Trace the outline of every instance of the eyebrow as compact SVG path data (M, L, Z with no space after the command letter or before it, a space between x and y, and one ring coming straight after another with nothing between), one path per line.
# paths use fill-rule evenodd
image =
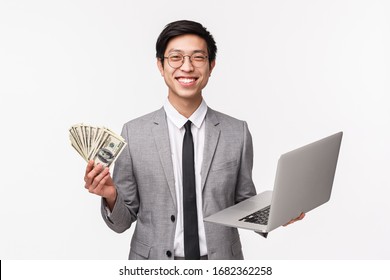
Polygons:
M184 53L184 51L179 49L172 49L167 52L169 53L177 52L181 53ZM203 50L196 50L192 51L192 54L196 53L200 53L207 54L207 52Z

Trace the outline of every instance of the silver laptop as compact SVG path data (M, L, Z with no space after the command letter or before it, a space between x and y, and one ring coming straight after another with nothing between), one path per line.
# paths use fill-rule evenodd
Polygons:
M302 212L306 213L319 206L329 201L331 193L343 132L340 132L284 154L280 158L278 162L274 187L273 191L266 191L205 218L204 221L211 222L228 226L254 230L260 232L265 237L271 231L299 216Z

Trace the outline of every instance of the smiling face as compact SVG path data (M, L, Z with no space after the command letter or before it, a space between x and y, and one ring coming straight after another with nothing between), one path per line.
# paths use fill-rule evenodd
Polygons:
M168 63L167 59L164 59L163 64L159 58L157 61L158 67L169 89L168 97L173 106L178 105L180 108L180 104L197 104L197 106L201 103L202 97L202 90L207 84L210 75L215 65L215 60L210 63L207 61L202 67L194 67L188 56L198 53L208 56L206 41L197 35L187 34L185 35L177 36L170 40L165 50L164 57L168 57L171 53L179 53L185 56L183 65L176 69L171 67Z

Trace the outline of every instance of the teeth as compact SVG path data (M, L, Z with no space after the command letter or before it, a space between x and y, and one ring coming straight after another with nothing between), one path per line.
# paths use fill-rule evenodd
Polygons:
M181 78L178 80L182 83L191 83L195 81L195 79L189 78Z

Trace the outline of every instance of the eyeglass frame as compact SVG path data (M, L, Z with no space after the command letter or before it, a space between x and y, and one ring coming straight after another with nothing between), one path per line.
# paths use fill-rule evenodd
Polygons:
M196 52L191 55L183 55L182 53L178 53L174 52L176 53L171 53L167 56L162 57L165 59L167 59L168 65L174 69L178 69L183 66L183 65L185 61L185 57L188 57L191 63L191 65L195 67L196 68L200 68L204 66L206 64L209 57L210 56L206 55L202 52ZM182 56L181 65L177 67L173 67L169 62L169 57L174 54ZM192 57L197 54L201 54L204 55L205 59L205 61L203 65L201 66L196 66L193 64Z

